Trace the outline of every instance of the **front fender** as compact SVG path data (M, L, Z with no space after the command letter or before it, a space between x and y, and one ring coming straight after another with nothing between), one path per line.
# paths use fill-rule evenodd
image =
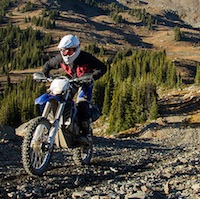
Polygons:
M43 105L44 104L48 101L50 101L52 99L56 99L54 100L60 101L60 98L57 96L56 96L49 94L46 93L42 95L35 99L35 104Z

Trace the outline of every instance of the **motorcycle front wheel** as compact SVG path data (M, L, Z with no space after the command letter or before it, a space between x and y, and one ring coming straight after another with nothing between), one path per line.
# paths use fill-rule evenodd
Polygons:
M24 168L28 174L32 175L33 176L39 176L43 174L46 171L50 161L51 156L53 149L49 147L47 141L51 125L47 119L42 117L38 117L32 121L27 129L23 142L22 147L22 160Z

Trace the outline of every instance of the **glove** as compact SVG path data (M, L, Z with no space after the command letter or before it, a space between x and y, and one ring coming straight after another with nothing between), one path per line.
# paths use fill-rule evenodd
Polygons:
M78 77L80 84L84 85L88 85L92 83L93 83L94 79L93 78L93 73L85 73L84 75L79 78Z
M91 74L96 75L97 75L102 71L98 70L93 70L95 71Z
M37 72L33 74L33 79L38 82L40 82L44 80L45 78L46 80L44 73L40 72Z
M101 71L99 70L94 70L93 74L92 72L94 80L98 79L98 77Z

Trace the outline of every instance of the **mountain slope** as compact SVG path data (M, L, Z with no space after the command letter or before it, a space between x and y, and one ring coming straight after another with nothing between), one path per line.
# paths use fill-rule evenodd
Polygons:
M147 0L143 2L146 2L150 6L158 7L164 10L172 10L178 14L181 18L182 19L189 24L195 27L200 27L200 17L199 12L200 4L200 0L190 0L190 2L189 2L186 0L178 1L180 0Z
M113 8L108 3L103 6L93 6L83 3L83 1L69 1L65 2L61 1L55 1L45 0L41 1L31 1L37 5L37 9L29 12L21 13L20 10L24 5L24 3L15 6L15 8L11 9L12 15L7 14L8 20L10 20L22 28L33 25L29 23L24 23L24 16L36 17L40 16L43 8L58 9L61 13L60 16L56 21L56 28L48 31L52 33L56 43L63 35L71 33L76 34L80 39L83 47L89 43L97 42L98 46L103 44L104 48L115 52L119 50L130 48L150 48L154 50L166 50L168 56L173 59L188 59L200 62L199 44L200 38L199 30L192 27L179 18L179 15L168 10L169 8L163 5L164 1L146 1L138 3L137 1L110 1L110 3L115 2L118 7L124 9L124 11L119 13L123 19L123 23L115 23L109 15ZM158 24L153 27L154 30L150 30L145 26L136 17L129 15L127 11L134 8L145 9L158 20ZM175 26L179 26L184 34L184 40L180 42L174 42L174 33L173 29ZM168 3L167 5L171 5L174 9L179 8L184 1L177 3ZM191 10L195 7L199 0L193 0L190 4ZM56 46L52 46L49 50L56 50ZM189 10L184 13L190 16ZM199 18L195 19L199 22Z

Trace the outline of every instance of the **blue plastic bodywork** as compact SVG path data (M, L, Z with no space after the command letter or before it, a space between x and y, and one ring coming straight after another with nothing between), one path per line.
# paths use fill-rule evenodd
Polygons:
M35 104L44 105L46 102L51 100L52 99L56 99L54 100L60 101L60 98L57 96L56 96L49 94L46 93L42 95L35 99Z

